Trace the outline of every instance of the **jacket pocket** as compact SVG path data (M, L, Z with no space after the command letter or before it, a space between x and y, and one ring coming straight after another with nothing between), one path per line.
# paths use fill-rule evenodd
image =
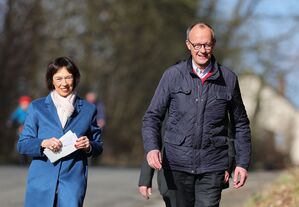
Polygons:
M216 96L216 100L221 100L230 101L232 98L231 94L225 93L217 93Z
M187 95L191 93L191 89L186 85L181 85L183 86L178 86L174 87L174 89L172 91L173 94L180 93L186 94Z
M189 113L190 109L191 101L192 103L191 95L191 91L189 88L185 87L175 87L171 93L171 95L169 109L170 118L175 120L178 122L185 114Z
M210 105L225 104L230 101L231 101L232 97L231 94L230 94L226 92L217 92L216 94L210 95L210 97L208 99L207 104Z
M186 138L186 136L180 135L174 132L172 132L166 131L164 137L164 142L169 143L176 145L182 145L184 142Z
M228 147L228 137L224 136L216 136L218 137L214 137L210 138L210 140L213 146L217 148L220 147Z

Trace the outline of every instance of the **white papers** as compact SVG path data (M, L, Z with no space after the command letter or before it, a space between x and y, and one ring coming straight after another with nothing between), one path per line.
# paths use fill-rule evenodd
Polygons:
M56 152L54 152L47 148L44 150L44 154L47 156L51 163L53 163L58 160L68 155L77 150L74 145L78 137L76 136L77 135L70 130L67 133L62 136L59 140L61 141L62 145L62 147L60 151Z

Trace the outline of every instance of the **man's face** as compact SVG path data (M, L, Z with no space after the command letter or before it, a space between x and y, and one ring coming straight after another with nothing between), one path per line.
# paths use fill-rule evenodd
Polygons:
M191 31L190 31L188 40L186 40L186 44L191 53L193 59L195 63L200 69L204 69L205 68L209 65L211 57L212 57L214 46L215 44L213 40L211 30L208 28L201 28L198 26L194 26Z
M96 94L92 93L94 92L90 92L86 94L86 100L90 103L95 103L96 101Z

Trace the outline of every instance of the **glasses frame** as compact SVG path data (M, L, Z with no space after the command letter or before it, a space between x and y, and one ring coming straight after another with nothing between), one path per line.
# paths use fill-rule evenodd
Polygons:
M203 47L206 51L208 51L212 50L212 49L214 45L214 41L210 43L201 44L199 43L193 43L188 39L187 41L191 44L194 49L198 51L199 50Z
M74 78L73 79L73 75L68 75L70 76L60 77L62 76L53 77L53 81L59 84L60 84L64 81L63 80L68 83L71 83L72 82Z

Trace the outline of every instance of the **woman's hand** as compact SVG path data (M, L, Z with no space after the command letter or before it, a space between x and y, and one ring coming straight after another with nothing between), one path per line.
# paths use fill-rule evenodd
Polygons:
M41 147L50 149L50 150L54 152L58 152L62 147L62 143L59 141L60 140L54 137L51 138L47 139L46 139L42 141L41 146Z
M86 136L83 136L79 138L76 141L75 146L77 149L81 149L85 151L85 152L89 152L91 149L90 141L89 140Z

